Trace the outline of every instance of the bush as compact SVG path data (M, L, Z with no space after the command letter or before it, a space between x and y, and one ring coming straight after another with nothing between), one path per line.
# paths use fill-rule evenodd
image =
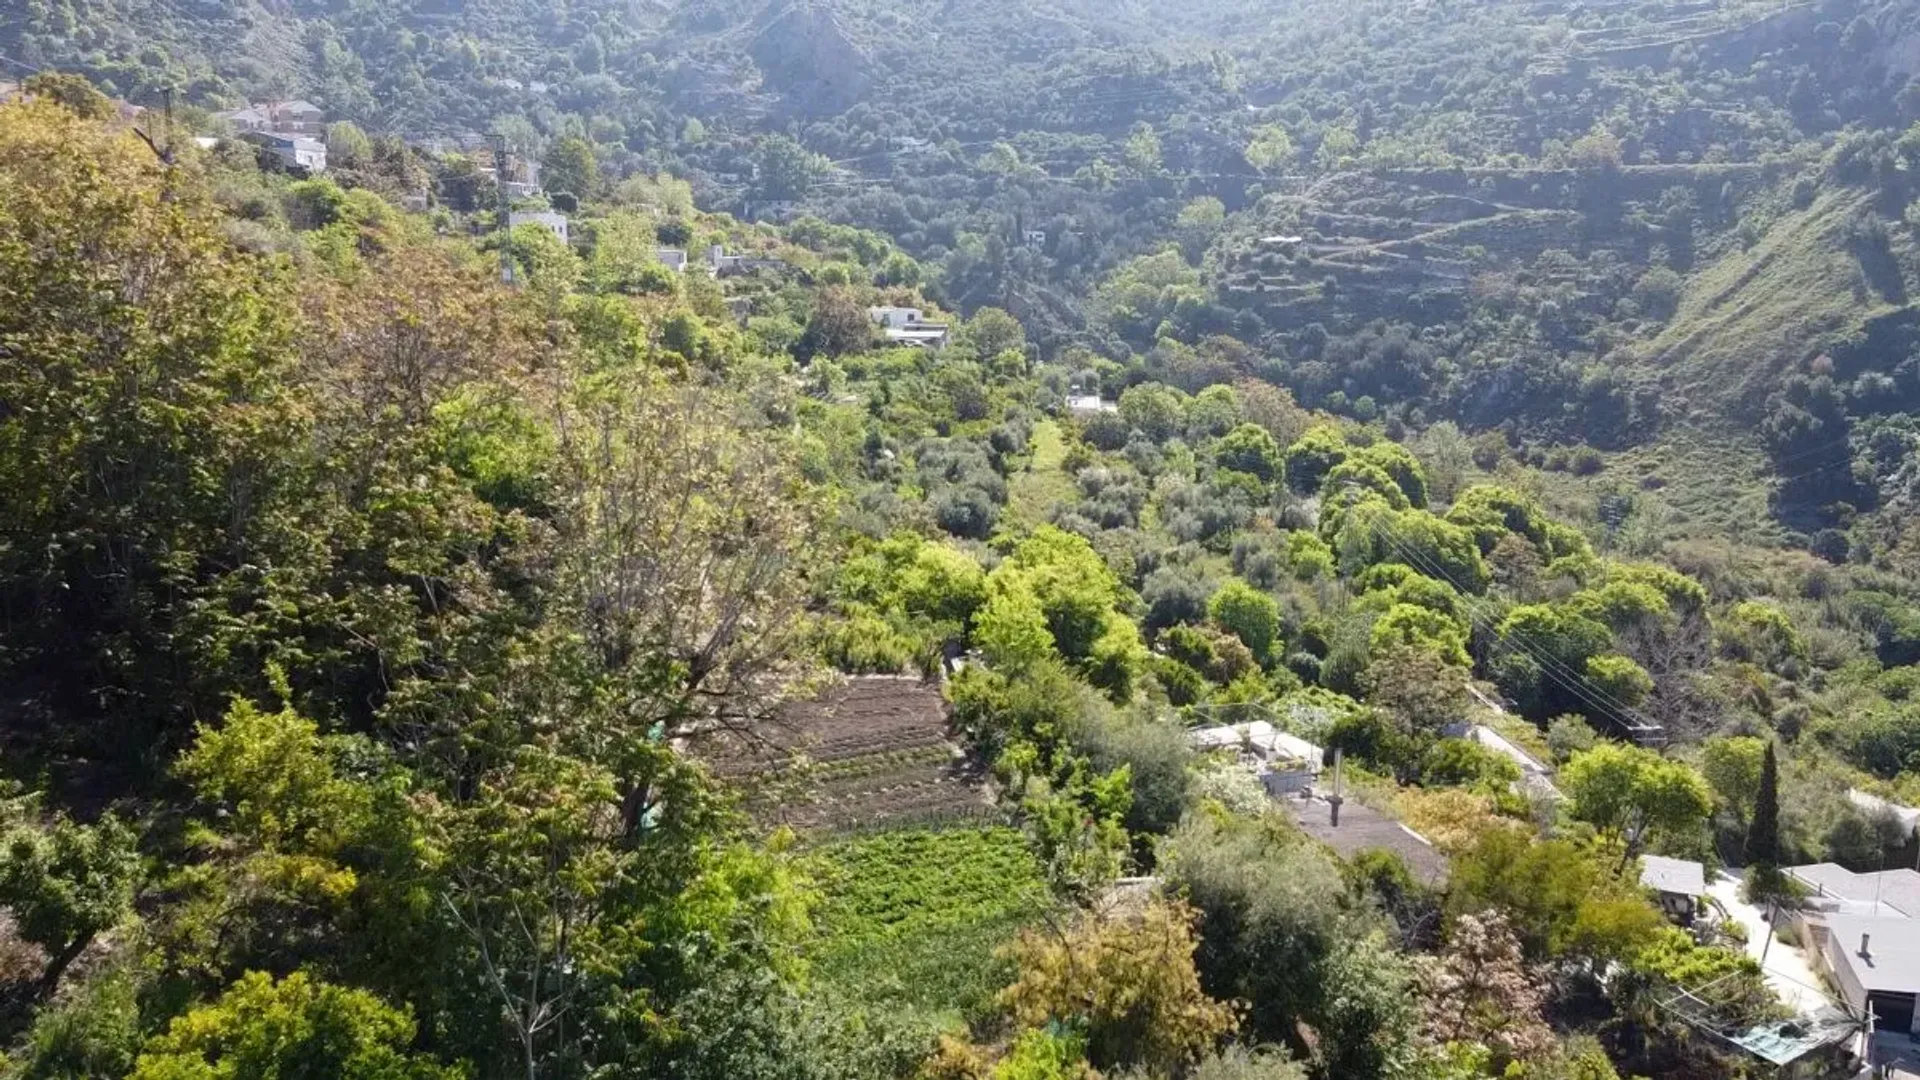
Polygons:
M1163 566L1150 573L1141 588L1141 596L1148 609L1144 624L1148 631L1162 630L1183 623L1198 623L1206 617L1209 599L1213 593L1211 586L1192 568L1181 566Z
M1553 718L1548 724L1546 731L1546 740L1556 762L1564 763L1577 753L1593 748L1597 741L1597 733L1584 717L1572 714L1565 714Z
M1208 604L1208 612L1213 621L1239 638L1252 652L1256 660L1264 664L1270 660L1278 637L1280 624L1278 603L1271 596L1238 579L1231 579L1215 592Z
M950 534L967 539L984 539L990 535L999 516L999 508L988 493L976 487L949 487L933 499L933 512L935 521Z

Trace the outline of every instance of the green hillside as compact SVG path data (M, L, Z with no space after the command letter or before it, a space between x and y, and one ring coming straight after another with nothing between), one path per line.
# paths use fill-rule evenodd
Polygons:
M1910 989L1782 988L1782 965L1862 963L1764 922L1805 898L1797 866L1838 891L1913 860L1920 769L1920 4L1889 0L30 0L0 11L0 1079L4 1080L1751 1080L1758 1076L1869 1069L1849 1048ZM1697 872L1715 900L1691 919L1655 885ZM324 119L294 122L223 112L297 98ZM1888 956L1920 949L1891 919L1872 932Z
M1871 279L1849 233L1865 215L1872 215L1873 192L1845 189L1820 193L1806 209L1790 209L1771 222L1751 247L1730 252L1690 277L1672 320L1646 347L1647 360L1696 406L1715 412L1752 413L1784 377L1821 352L1862 335L1866 322L1909 308L1908 267L1917 265L1909 237L1900 236L1888 251L1897 268L1889 278Z

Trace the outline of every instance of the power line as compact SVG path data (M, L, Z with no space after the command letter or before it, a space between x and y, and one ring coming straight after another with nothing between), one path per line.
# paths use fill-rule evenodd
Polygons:
M1622 701L1593 684L1582 674L1561 663L1547 647L1520 634L1498 634L1491 616L1484 611L1474 597L1432 560L1408 544L1399 543L1390 534L1388 542L1397 552L1410 559L1425 572L1437 574L1457 591L1473 616L1497 634L1496 640L1502 647L1516 649L1533 659L1545 675L1587 704L1623 719L1639 719L1642 724L1648 723ZM1391 532L1391 524L1375 519Z
M46 70L13 58L4 54L0 54L0 62L4 62L33 74L46 74Z
M1371 524L1377 536L1385 532L1384 540L1400 555L1422 571L1452 586L1459 595L1471 618L1495 632L1495 641L1504 648L1516 649L1531 658L1545 676L1583 702L1617 718L1631 730L1659 729L1630 706L1590 682L1586 677L1563 664L1542 644L1530 641L1523 633L1499 634L1491 616L1476 598L1449 573L1402 537L1384 515L1376 515Z

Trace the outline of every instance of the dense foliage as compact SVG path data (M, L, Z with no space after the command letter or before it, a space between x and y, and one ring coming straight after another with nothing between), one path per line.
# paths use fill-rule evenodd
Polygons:
M436 4L131 6L76 0L0 12L0 60L85 73L35 76L0 114L0 1077L1099 1078L1737 1077L1745 1064L1670 1002L1713 987L1715 1033L1776 1019L1780 1006L1739 940L1712 920L1676 930L1638 881L1642 855L1691 857L1790 902L1779 868L1815 860L1875 869L1912 837L1857 792L1920 802L1920 541L1912 526L1920 97L1911 6L1877 0L1703 7L1354 2L743 4ZM751 818L785 791L888 775L891 750L743 775L705 755L711 737L777 743L794 703L852 676L940 679L952 730L898 753L961 779L965 814L790 832ZM1339 756L1352 804L1431 839L1414 852L1333 850L1265 791L1240 746L1197 751L1190 728L1258 719ZM290 170L210 110L303 95L327 113L328 171ZM567 214L570 232L504 226L482 129L543 189L508 201ZM913 306L953 332L938 350L890 343L868 309Z

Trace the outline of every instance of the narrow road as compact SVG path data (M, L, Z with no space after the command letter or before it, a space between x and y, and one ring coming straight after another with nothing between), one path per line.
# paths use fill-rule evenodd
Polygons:
M1763 972L1769 984L1785 1004L1804 1016L1810 1016L1834 1004L1824 991L1822 981L1809 965L1801 950L1778 940L1773 941L1770 948L1766 944L1771 933L1764 908L1747 902L1740 897L1741 879L1720 872L1707 885L1707 894L1725 909L1729 917L1740 924L1746 931L1746 952L1760 962L1764 951Z

